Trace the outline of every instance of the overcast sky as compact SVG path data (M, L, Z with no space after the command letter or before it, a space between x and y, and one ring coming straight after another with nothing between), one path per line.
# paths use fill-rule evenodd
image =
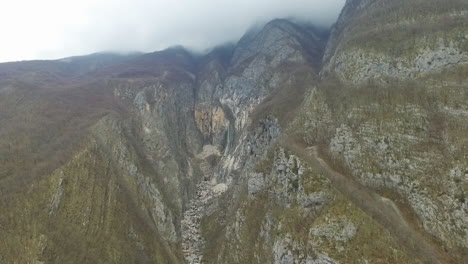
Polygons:
M147 52L159 50L176 45L182 45L197 51L202 51L216 45L231 41L237 41L248 28L254 24L268 21L275 18L286 18L293 17L329 27L336 19L346 0L141 0L0 0L0 62L20 60L43 59L54 59L76 55L82 55L102 51L142 51Z

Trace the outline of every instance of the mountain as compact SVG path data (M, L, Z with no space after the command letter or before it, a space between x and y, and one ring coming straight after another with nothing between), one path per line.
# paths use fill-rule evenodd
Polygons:
M467 3L462 0L436 1L348 0L331 32L281 19L271 21L262 28L250 31L236 44L218 47L205 55L194 55L179 46L155 53L122 55L101 54L50 61L0 63L0 235L0 263L463 263L467 258L468 203L465 199L468 185L468 66Z

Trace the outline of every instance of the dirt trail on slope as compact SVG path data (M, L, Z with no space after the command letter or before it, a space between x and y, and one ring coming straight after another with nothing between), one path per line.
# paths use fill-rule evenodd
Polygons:
M298 143L284 138L281 141L282 145L289 148L298 156L317 168L321 169L322 173L331 180L332 185L357 206L388 230L392 235L407 251L412 256L424 263L449 263L448 258L441 253L442 251L435 248L435 245L430 244L423 236L412 228L401 214L397 206L389 199L385 198L370 190L355 180L339 173L332 169L324 160L320 158L317 151L317 147L305 148Z

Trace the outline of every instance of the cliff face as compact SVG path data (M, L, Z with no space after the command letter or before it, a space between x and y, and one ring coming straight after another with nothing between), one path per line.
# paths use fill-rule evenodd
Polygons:
M180 47L149 54L124 56L98 55L61 60L0 64L0 211L0 263L351 263L462 263L466 256L468 221L468 203L465 198L468 181L468 113L468 66L467 5L465 1L351 1L347 2L329 38L325 32L283 20L272 21L260 30L249 32L234 46L221 47L204 56L193 56Z
M319 81L311 82L300 110L295 110L293 121L279 129L284 139L303 139L301 148L289 141L275 140L257 160L250 158L244 164L240 179L224 199L217 200L219 210L210 211L202 224L202 229L209 242L205 248L205 260L210 263L343 263L351 262L421 263L460 263L466 259L467 202L465 198L467 178L466 112L467 106L466 15L467 7L465 1L348 1L337 23L333 29L325 51ZM319 152L315 158L302 153L297 149L314 146ZM264 130L260 129L252 133L247 142L258 151L257 133ZM320 166L320 157L329 167ZM243 156L239 150L235 157Z
M443 3L436 1L348 1L333 31L325 53L322 71L322 85L311 92L295 128L305 128L303 138L310 144L321 143L327 156L367 187L376 190L382 195L408 206L413 215L411 222L430 237L452 256L455 263L466 257L467 206L465 197L467 189L467 147L466 143L467 75L468 68L466 31L468 7L466 1L447 1Z
M370 79L392 79L421 78L446 70L452 70L461 64L466 64L468 60L468 38L466 34L468 2L464 1L452 0L442 3L438 1L363 1L348 1L340 17L333 30L332 36L325 54L323 75L336 74L340 79L356 83L363 83Z
M210 182L207 186L216 187L217 182L230 184L236 181L244 162L251 151L246 141L251 135L247 133L255 107L268 98L273 99L285 83L300 83L301 86L287 88L297 96L289 96L291 102L299 102L307 84L305 80L315 80L325 41L318 32L278 19L270 23L263 29L245 38L235 47L221 47L202 57L196 57L179 48L138 56L117 57L98 55L53 61L9 63L0 65L1 74L2 162L1 169L2 203L1 230L3 239L0 256L2 262L32 262L59 263L68 262L173 263L184 262L183 247L187 246L187 234L183 234L185 219L193 201L200 191L196 188L201 181ZM264 148L278 135L278 131L264 138L259 148ZM276 117L263 122L266 130L278 126ZM262 120L268 113L267 109L256 114ZM219 185L216 194L225 189L227 185Z
M332 156L342 160L355 176L368 186L390 189L399 193L409 204L420 220L425 230L440 239L447 248L462 247L467 244L467 205L465 200L466 184L467 150L465 131L467 100L468 39L466 34L468 3L464 1L447 1L443 3L436 1L349 1L342 15L343 20L338 22L327 50L323 75L330 73L336 76L351 94L365 93L345 101L350 104L341 109L349 114L339 121L329 144L329 151Z

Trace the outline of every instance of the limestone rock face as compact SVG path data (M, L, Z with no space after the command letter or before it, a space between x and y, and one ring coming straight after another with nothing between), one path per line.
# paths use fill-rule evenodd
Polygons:
M212 197L218 197L245 178L241 171L252 169L281 132L277 117L258 114L260 122L257 132L249 133L254 110L269 97L279 92L284 84L292 79L292 72L302 69L308 77L315 76L325 42L321 34L308 27L296 25L285 20L278 20L270 23L251 37L246 37L237 45L217 48L207 55L197 57L178 47L154 53L124 56L98 55L54 61L9 63L0 65L0 105L3 110L0 119L2 163L0 167L2 204L1 230L5 243L0 246L0 262L95 263L185 263L182 244L200 238L199 223L206 210L215 211L216 203L201 203L207 208L197 210L197 192L200 181L213 186ZM185 249L193 260L200 261L203 254L203 243ZM299 102L306 85L302 84L297 95ZM14 220L20 216L30 216L19 222ZM66 238L62 234L68 234L69 243L62 243ZM98 251L88 254L91 247ZM71 244L77 247L70 251ZM3 234L3 230L13 231Z
M466 140L467 79L466 2L462 1L386 1L348 0L332 32L324 54L320 74L321 80L308 87L303 104L287 127L281 129L283 135L300 137L311 146L321 146L322 161L359 182L362 186L398 203L395 210L411 212L403 216L418 232L443 246L438 249L448 252L440 262L463 262L466 258L466 198L466 186L463 182L468 150ZM377 224L358 208L359 202L350 200L330 187L338 183L328 181L321 171L297 157L294 149L288 150L288 144L280 143L284 149L279 148L273 144L254 167L242 161L240 151L236 151L236 157L226 159L225 168L232 175L237 172L246 178L237 183L217 211L210 212L205 219L205 232L208 237L211 233L209 226L217 224L216 230L223 230L223 239L207 246L206 259L211 263L313 263L379 262L371 256L375 252L391 263L423 261L424 257L400 246L400 241L384 226ZM264 64L260 59L247 59L250 55L234 53L233 60L240 64L252 64L260 71L252 72L251 80L261 75ZM275 30L267 34L249 34L244 40L255 44L244 54L257 54L258 42L255 36L280 42ZM243 99L234 97L225 103L237 114L235 105ZM282 50L274 45L264 52ZM366 238L370 233L376 231L379 235ZM233 83L242 84L244 80L236 79ZM372 241L372 247L362 241ZM243 125L236 123L236 129Z
M361 83L371 80L415 78L441 72L468 63L468 40L466 36L466 17L468 5L465 1L451 0L446 2L442 5L436 1L400 1L382 0L376 1L354 0L348 1L338 21L334 27L324 58L324 66L321 75L336 74L340 79L354 83Z
M212 134L216 134L220 132L225 124L226 120L224 113L221 107L215 107L213 108L201 105L198 105L195 110L195 118L198 127L201 132L206 136L208 136Z
M342 13L330 33L284 20L275 20L258 29L249 31L237 44L219 47L204 55L195 55L179 47L153 53L124 56L98 55L54 61L0 63L0 263L278 263L287 264L338 263L422 263L429 258L442 263L464 263L466 259L468 220L467 188L468 184L468 71L467 2L460 0L347 0ZM397 216L412 240L404 240L381 215Z
M466 145L453 136L463 129L451 124L466 123L465 116L447 110L462 97L466 99L466 75L468 50L466 32L468 3L461 1L448 1L442 6L435 1L363 1L348 1L334 29L325 53L322 77L334 75L347 90L346 94L368 93L373 95L357 97L352 95L339 103L348 105L338 111L346 117L336 115L332 118L326 111L311 118L312 123L322 122L334 123L335 129L327 139L331 156L340 160L364 183L375 188L388 188L401 194L417 214L425 229L445 242L448 247L456 248L468 242L462 230L467 228L466 218L460 215L459 210L465 211L466 200L456 198L464 195L461 190L451 187L453 181L449 172L466 160ZM458 111L464 111L467 103L456 103ZM326 98L330 95L316 93L311 96ZM310 133L312 137L317 133L309 128ZM335 108L333 103L325 108Z
M259 32L252 32L241 39L233 52L231 64L223 88L216 93L220 102L228 107L236 119L235 129L242 130L248 123L248 118L253 109L268 96L277 90L281 84L291 76L286 76L287 72L291 72L303 66L309 66L311 72L317 72L318 66L324 46L324 41L318 33L305 29L284 20L276 20L269 23ZM287 66L290 70L283 71Z
M325 52L321 74L323 84L310 93L295 127L305 128L304 140L313 144L326 144L326 154L366 186L395 195L411 208L415 215L415 222L436 238L450 254L459 256L456 262L467 257L461 252L465 250L467 225L466 218L466 188L461 177L457 188L451 175L460 167L465 168L467 152L465 129L466 117L463 113L467 107L467 45L466 32L468 4L463 1L447 1L442 5L436 1L348 1L338 21L334 27Z

